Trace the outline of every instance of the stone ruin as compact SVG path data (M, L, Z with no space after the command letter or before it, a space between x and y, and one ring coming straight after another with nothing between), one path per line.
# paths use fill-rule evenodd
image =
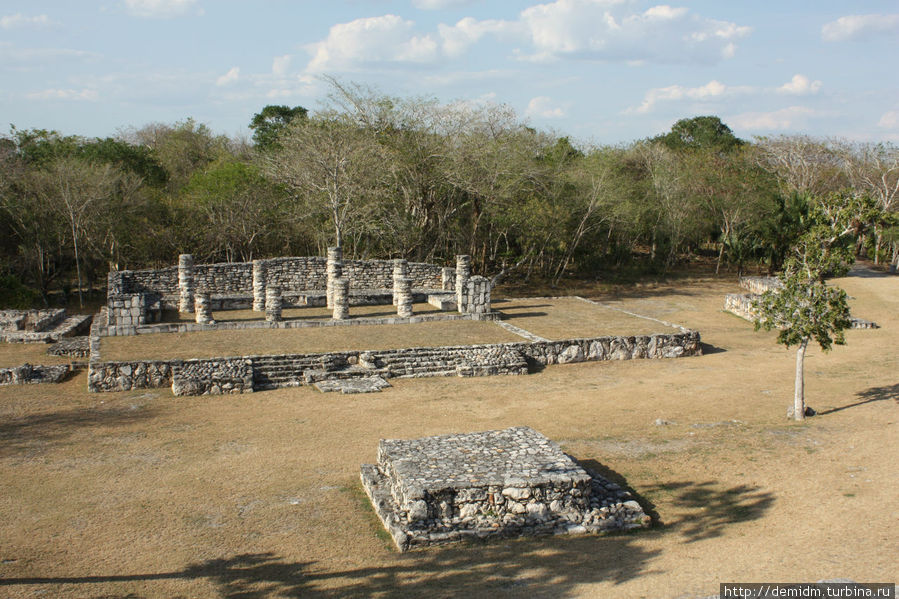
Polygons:
M783 284L777 277L740 277L740 286L749 292L742 294L725 294L724 310L750 321L755 321L757 314L757 301L760 295L768 291L776 291L782 288ZM871 321L855 317L850 317L851 329L876 329L880 326Z
M429 437L412 440L380 440L377 463L361 465L362 483L379 517L400 551L463 540L526 535L598 533L648 527L652 522L637 501L624 489L581 466L545 436L526 426L484 432Z
M79 315L67 316L66 310L62 308L55 309L27 310L0 310L0 342L41 343L55 342L64 337L70 337L86 330L90 325L91 315Z
M309 306L328 306L337 322L348 319L352 305L396 305L398 318L412 318L414 302L428 302L443 311L454 311L472 318L481 318L491 314L491 283L485 277L471 275L469 256L457 256L456 269L425 263L411 263L405 260L344 260L340 247L328 248L327 258L313 257L278 258L241 263L195 264L191 254L181 254L176 267L136 271L113 271L109 273L107 302L101 335L131 335L140 332L153 332L153 325L160 322L164 309L195 314L197 325L216 326L213 311L249 309L262 313L271 327L283 322L282 309Z

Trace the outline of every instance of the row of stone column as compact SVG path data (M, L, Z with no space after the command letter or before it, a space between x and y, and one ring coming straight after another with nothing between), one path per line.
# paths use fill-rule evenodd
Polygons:
M455 289L457 308L460 313L490 311L490 288L484 277L471 277L470 255L458 255L455 269L447 267L442 269L442 289L447 290ZM342 248L330 246L327 251L327 276L326 303L328 308L334 310L334 319L345 319L348 313L348 293L349 281L343 278ZM393 269L393 304L397 306L398 315L402 317L412 316L412 279L408 276L408 261L396 258ZM181 254L179 258L178 270L179 292L179 311L188 313L195 311L194 262L191 254ZM266 318L270 320L268 305L269 290L277 289L278 306L275 312L279 321L281 309L280 289L266 286L267 268L264 260L254 260L252 276L253 294L253 311L266 311ZM208 293L206 293L206 305L208 311ZM339 295L340 303L334 298ZM202 316L197 315L198 323ZM470 287L474 280L474 288Z

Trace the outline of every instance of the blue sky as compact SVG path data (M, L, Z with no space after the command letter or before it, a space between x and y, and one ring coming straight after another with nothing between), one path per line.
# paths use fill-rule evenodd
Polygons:
M620 143L664 132L680 117L717 114L741 137L797 133L872 141L899 141L899 84L895 75L899 54L899 5L895 0L849 2L824 0L647 2L623 0L488 1L470 0L256 0L132 0L78 1L2 0L0 12L0 126L51 128L69 134L104 136L152 122L171 123L191 117L229 135L246 135L249 119L267 103L318 108L327 89L321 75L372 85L385 94L508 104L534 125L590 143Z

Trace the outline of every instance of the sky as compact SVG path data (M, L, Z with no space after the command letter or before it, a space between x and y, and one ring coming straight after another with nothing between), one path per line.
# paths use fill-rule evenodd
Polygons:
M689 0L668 4L630 0L293 0L54 0L1 0L0 5L0 131L8 127L54 129L64 134L104 137L154 122L173 123L190 118L230 136L249 136L248 123L266 104L280 104L320 109L329 87L323 76L371 86L386 95L509 105L533 126L589 144L619 144L663 133L681 118L717 114L740 138L797 133L854 140L899 142L899 2L890 1L776 0Z

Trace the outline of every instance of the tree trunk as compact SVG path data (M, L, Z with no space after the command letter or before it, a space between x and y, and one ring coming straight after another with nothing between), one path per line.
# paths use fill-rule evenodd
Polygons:
M83 309L82 284L82 278L80 266L80 262L79 249L77 241L77 233L75 225L73 220L72 225L73 242L74 256L76 264L77 281L78 289L79 307Z
M804 358L809 339L805 338L801 342L797 351L796 364L796 374L793 413L794 420L800 421L804 420L805 416L804 381Z

